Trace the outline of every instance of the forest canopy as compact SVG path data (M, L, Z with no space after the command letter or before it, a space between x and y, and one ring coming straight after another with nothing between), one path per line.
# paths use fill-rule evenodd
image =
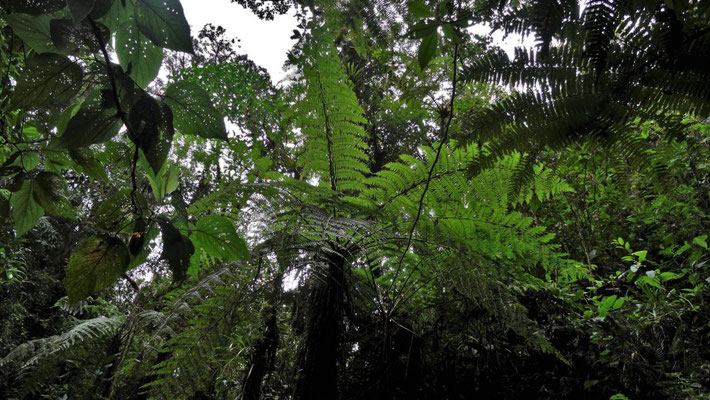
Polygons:
M228 7L244 8L267 22L287 13L297 20L280 83L242 52L228 28L209 23L195 32L179 0L0 0L0 398L7 399L600 399L709 399L710 391L710 255L710 2L702 0L232 0ZM512 50L493 37L525 38Z

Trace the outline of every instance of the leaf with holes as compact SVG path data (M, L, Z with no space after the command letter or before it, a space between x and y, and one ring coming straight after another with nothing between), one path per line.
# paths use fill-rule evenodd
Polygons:
M91 295L112 285L127 269L130 259L128 248L121 240L107 235L93 236L83 240L78 244L71 254L65 277L65 288L70 302L75 303Z
M60 10L66 6L66 0L12 0L11 2L10 9L15 13L25 13L37 15L42 14L49 14Z
M67 102L79 92L84 75L81 67L64 56L56 54L47 53L34 56L28 60L27 65L19 80L11 99L11 109L34 107L39 107L52 104L59 104Z
M52 142L52 147L62 149L80 148L107 141L116 135L122 125L122 121L118 118L114 100L110 89L93 91L84 102L78 112L70 120L65 131L60 136Z
M132 20L120 26L116 34L116 52L121 66L135 82L139 87L144 88L157 77L163 58L163 49L152 44L139 30Z
M132 189L124 189L114 194L102 202L96 211L93 218L98 227L109 232L117 232L122 231L127 232L131 231L135 211L132 204L135 202L139 214L147 211L147 202L139 190L132 194Z
M158 174L166 160L170 150L174 133L172 112L165 104L156 100L151 97L146 95L137 102L131 109L129 116L129 123L135 134L134 140L143 152L154 173Z
M193 53L192 40L190 34L190 28L185 18L181 4L178 0L138 0L135 6L135 18L139 30L157 46L183 52Z
M222 216L212 214L201 218L193 228L191 237L197 247L203 249L208 255L230 261L248 260L249 256L247 245L244 239L238 235L234 226L230 220Z
M186 81L180 81L169 86L165 93L165 102L171 108L175 118L174 123L177 130L184 134L195 135L201 136L207 138L215 138L227 140L227 135L223 117L213 106L208 93L198 85L194 83Z
M53 43L50 32L50 22L51 18L45 15L35 16L24 14L13 14L9 15L4 15L3 18L13 30L16 35L20 37L25 44L28 45L38 53L56 53L57 50Z

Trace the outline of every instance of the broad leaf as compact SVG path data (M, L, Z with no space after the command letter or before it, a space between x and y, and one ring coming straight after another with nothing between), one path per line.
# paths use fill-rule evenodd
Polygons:
M114 194L100 204L94 216L94 221L98 227L109 232L121 232L119 231L131 232L135 211L132 204L135 202L139 215L147 211L147 204L144 198L140 192L132 193L132 189L124 189Z
M157 46L183 52L193 53L193 48L189 25L186 20L179 0L138 0L135 6L135 16L138 29Z
M103 43L108 43L110 40L111 33L106 26L98 22L94 22L93 25L85 22L76 25L72 19L65 18L61 19L53 19L50 23L50 35L55 46L58 50L64 54L80 54L85 53L87 49L94 48L99 48L101 42L97 40L97 31Z
M127 269L130 259L129 253L125 244L119 239L105 235L90 237L81 241L71 254L65 277L65 288L70 302L75 303L91 295L112 285Z
M85 19L94 8L95 0L66 0L69 10L75 22L79 22Z
M249 257L246 241L238 235L234 226L230 220L222 216L212 214L201 218L193 229L191 237L197 247L203 249L208 255L230 261L247 260Z
M10 9L15 13L24 13L36 15L53 13L60 10L66 6L66 0L10 0Z
M139 87L144 88L155 79L159 72L163 57L163 49L150 43L148 39L140 33L133 21L129 21L121 26L116 33L116 52L121 66L135 82Z
M140 232L133 232L131 240L128 246L132 245L133 246L128 248L133 256L129 264L129 268L135 267L145 262L152 250L150 246L151 241L157 237L159 232L157 224L150 224L150 225L140 238L136 235ZM135 253L136 249L138 253Z
M57 215L73 218L74 212L66 196L66 183L61 176L53 172L43 171L38 174L32 181L33 187L32 193L35 201L46 211Z
M77 94L81 87L84 75L81 67L64 56L48 53L34 56L28 60L27 65L19 80L11 99L11 108L17 108L40 107L45 105L66 103Z
M73 116L67 125L66 129L59 138L55 139L52 143L53 148L62 148L64 149L86 147L90 145L104 142L109 140L117 134L122 124L121 120L116 115L117 112L110 88L106 90L95 90L84 102L76 115Z
M16 35L20 37L24 43L33 49L38 53L56 53L57 50L53 43L50 32L50 17L45 15L36 16L20 13L16 14L4 15L3 18L10 26Z
M425 36L420 45L418 51L418 61L421 69L424 70L432 59L433 59L436 53L438 42L438 33L435 29L430 35Z
M35 201L33 194L33 186L31 181L24 181L18 191L12 194L10 201L12 209L12 216L17 238L23 235L32 228L43 214L43 210L39 204Z
M174 123L177 130L184 134L196 135L208 138L215 138L227 140L227 135L223 117L213 106L208 93L197 84L187 81L180 81L169 86L165 93L165 102L172 110L175 119Z
M103 15L102 22L112 31L117 32L119 28L129 20L133 20L133 7L132 2L128 2L124 5L121 0L112 2L112 6L104 16Z
M194 254L195 250L194 246L190 239L185 236L171 223L162 217L158 222L162 232L163 246L163 250L161 255L161 259L167 260L170 268L173 273L174 280L178 281L182 280L186 277L190 262L190 258Z
M424 18L433 17L434 13L430 9L424 2L412 0L412 1L407 2L408 9L415 17L420 18Z
M80 172L82 172L94 179L101 180L108 183L108 177L104 166L96 158L91 150L87 148L77 148L68 150L71 158L80 168Z
M95 0L94 6L89 16L92 20L96 20L101 18L105 16L111 9L114 3L126 3L126 0Z
M172 112L165 104L154 99L146 95L133 106L129 115L129 121L131 128L134 132L135 136L134 140L143 152L154 173L158 174L168 156L171 146L174 133Z

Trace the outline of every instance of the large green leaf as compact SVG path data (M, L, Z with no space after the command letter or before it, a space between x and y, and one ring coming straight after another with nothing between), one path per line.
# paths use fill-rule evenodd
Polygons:
M432 31L432 32L423 38L422 42L419 47L418 52L418 61L421 69L424 70L432 59L433 59L436 53L439 38L437 29Z
M157 46L167 48L178 51L193 53L193 48L189 25L186 20L179 0L138 0L135 6L135 18L139 30Z
M149 41L138 29L133 20L121 25L116 34L116 52L121 66L128 74L141 88L145 88L149 83L153 81L159 72L163 57L163 49L152 44Z
M168 154L170 150L174 133L172 112L165 104L154 99L146 95L133 106L129 114L129 123L134 132L135 136L134 140L143 152L154 173L158 174L167 158Z
M184 134L196 135L208 138L215 138L227 140L227 135L223 117L213 106L208 93L197 84L187 81L180 81L169 86L165 93L165 102L172 109L174 117L174 123L177 130Z
M147 202L143 196L139 191L132 195L132 189L124 189L114 194L102 202L96 211L93 218L97 226L104 230L111 232L117 232L121 231L130 232L131 227L134 217L135 211L133 208L133 202L135 201L139 213L147 212Z
M43 214L43 210L39 204L35 201L33 194L33 186L31 181L24 181L19 191L13 193L9 203L12 208L12 216L17 238L23 235L32 228Z
M35 16L26 14L16 14L4 15L3 18L13 30L15 34L21 38L24 43L33 49L38 53L55 53L57 50L53 43L50 32L50 17L46 15Z
M247 245L244 239L237 234L235 227L230 220L222 216L213 214L201 218L193 229L191 237L197 247L203 249L208 255L230 261L247 260L249 256Z
M10 9L15 13L24 13L36 15L53 13L60 10L66 6L66 0L10 0Z
M47 53L37 55L29 59L26 67L19 79L11 98L11 109L46 106L44 105L66 103L77 94L81 87L84 75L81 67L63 55Z
M105 16L111 9L114 3L126 3L126 0L95 0L94 6L89 16L93 20L97 20Z
M85 54L88 49L96 49L100 47L101 43L108 43L110 40L111 33L107 27L101 23L97 22L90 24L88 22L76 23L71 19L66 18L60 19L52 19L50 23L50 36L56 48L64 54ZM97 32L101 40L97 40Z
M116 116L117 112L111 90L94 90L84 102L78 112L70 119L66 129L59 138L55 139L52 143L52 147L66 149L83 147L107 141L116 135L122 125L122 121Z
M95 0L66 0L69 10L75 22L79 22L85 19L94 8Z
M62 177L56 173L45 171L41 171L32 181L33 186L32 193L35 201L39 204L48 212L58 215L73 218L74 212L66 196L66 183Z
M174 280L178 281L184 279L187 275L187 271L189 267L191 256L195 253L195 248L190 239L185 236L170 222L163 218L158 220L162 232L163 246L163 250L161 255L161 259L167 260L170 268L173 273Z
M425 3L421 1L412 0L407 2L408 9L414 16L418 18L422 18L433 17L434 14L429 7Z
M108 28L115 32L124 24L133 19L133 3L129 1L124 5L122 1L114 1L108 12L103 16L102 21Z
M130 260L130 256L126 245L119 239L105 235L90 237L81 241L71 254L65 277L65 288L70 302L75 303L95 293L112 285L127 269Z
M108 177L105 168L101 163L94 155L93 151L87 148L77 148L68 150L71 158L80 168L80 172L82 172L94 179L100 179L108 183Z

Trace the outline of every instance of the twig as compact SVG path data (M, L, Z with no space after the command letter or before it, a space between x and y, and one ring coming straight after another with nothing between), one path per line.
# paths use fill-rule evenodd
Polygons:
M454 45L453 65L452 88L452 93L450 101L450 108L448 118L443 128L443 135L435 156L435 158L430 168L424 188L419 200L417 212L413 223L408 235L407 244L399 259L396 271L388 288L388 292L392 288L401 271L403 260L411 247L413 235L421 215L423 209L423 205L428 189L442 150L447 141L451 123L454 115L454 105L456 94L457 72L458 44Z
M131 198L131 203L135 214L141 214L136 202L135 196L137 191L136 168L139 154L138 153L137 136L131 127L125 112L121 106L118 94L118 89L114 73L106 47L106 44L101 36L100 30L94 21L90 20L91 25L98 43L105 62L108 75L111 84L113 96L117 111L116 116L125 124L128 137L134 142L135 148L132 165L131 176L132 185Z

